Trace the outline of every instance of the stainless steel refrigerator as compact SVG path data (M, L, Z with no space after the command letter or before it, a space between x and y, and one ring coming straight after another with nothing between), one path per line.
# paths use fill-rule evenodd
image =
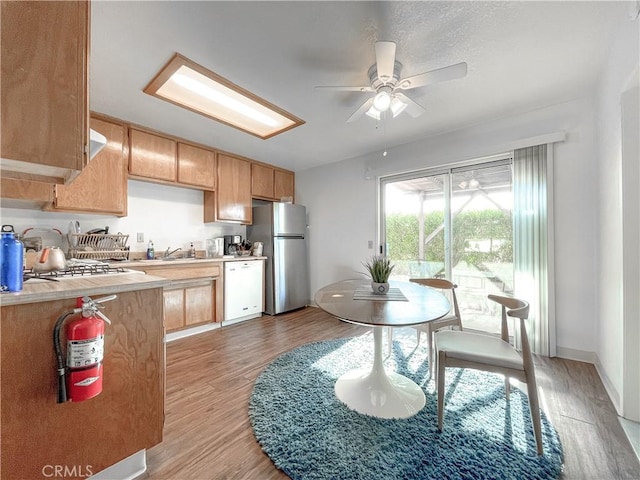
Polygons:
M276 202L253 207L253 224L247 227L247 239L252 242L263 242L263 253L267 258L265 269L266 282L265 313L273 315L285 312L306 306L310 299L310 294L306 242L306 208L301 205Z

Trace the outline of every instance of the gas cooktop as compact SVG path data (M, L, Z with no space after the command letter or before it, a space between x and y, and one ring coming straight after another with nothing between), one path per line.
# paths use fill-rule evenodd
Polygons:
M32 269L24 271L24 280L35 279L51 280L55 281L60 278L76 277L111 274L126 273L129 271L124 268L114 266L106 262L87 260L78 260L72 259L67 262L67 266L64 270L60 270L48 272L37 272Z

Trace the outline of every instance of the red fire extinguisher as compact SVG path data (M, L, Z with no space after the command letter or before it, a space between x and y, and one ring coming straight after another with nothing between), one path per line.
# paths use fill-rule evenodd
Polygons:
M105 322L111 324L107 317L100 311L101 303L115 299L117 295L112 295L93 301L90 297L78 297L77 302L77 308L65 313L57 320L53 334L54 348L57 360L58 386L58 403L63 403L69 400L74 402L83 401L97 396L102 390ZM66 327L67 347L65 363L60 342L60 330L67 317L77 313L81 313L81 317L70 322Z

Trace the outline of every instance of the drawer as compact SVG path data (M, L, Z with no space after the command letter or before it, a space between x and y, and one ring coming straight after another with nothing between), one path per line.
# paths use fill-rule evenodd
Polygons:
M218 265L191 265L187 267L183 265L172 267L163 265L157 266L145 266L143 267L136 267L135 269L144 271L147 274L165 278L172 280L185 280L201 278L213 278L221 276L221 267Z

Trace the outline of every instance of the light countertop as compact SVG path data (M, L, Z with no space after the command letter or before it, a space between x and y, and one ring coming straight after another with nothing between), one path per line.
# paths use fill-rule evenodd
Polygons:
M0 294L0 306L25 304L80 297L86 295L108 295L127 291L142 290L163 287L170 284L169 280L135 271L124 273L60 278L57 282L52 281L31 279L25 282L21 292L4 292Z
M26 281L21 292L6 292L0 293L0 306L16 305L79 297L85 295L107 295L126 291L141 290L168 286L172 284L169 279L160 277L134 270L124 273L60 278L57 282L52 281L33 279ZM173 266L184 267L190 265L217 264L225 262L264 260L268 257L241 256L230 258L188 258L165 261L161 260L138 260L118 262L113 262L114 266L129 269L154 266L166 268Z
M183 266L191 264L219 263L226 262L247 261L266 260L267 257L263 256L259 257L251 256L238 256L227 258L222 257L204 258L178 258L171 260L163 260L159 259L149 260L144 259L124 261L112 262L112 265L125 268L138 268L144 266L158 266L169 267L173 265L179 265Z

